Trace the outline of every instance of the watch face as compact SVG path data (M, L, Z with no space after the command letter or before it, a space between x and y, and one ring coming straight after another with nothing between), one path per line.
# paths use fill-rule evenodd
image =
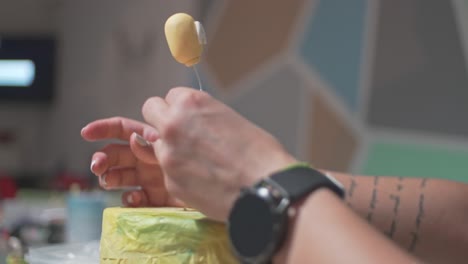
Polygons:
M275 229L277 222L277 217L273 211L270 204L265 200L252 193L244 193L236 202L231 212L229 220L229 231L232 244L236 252L240 257L250 259L257 259L263 255L270 255L274 249L276 234Z

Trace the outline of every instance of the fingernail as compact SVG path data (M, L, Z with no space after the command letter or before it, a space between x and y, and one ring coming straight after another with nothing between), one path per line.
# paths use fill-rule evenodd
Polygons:
M83 134L87 127L88 126L86 126L82 128L80 133Z
M98 161L94 160L91 162L90 169L93 173L93 171L94 167L97 162Z
M129 204L133 204L134 200L132 195L130 194L128 195L127 196L127 203Z
M147 147L151 145L148 141L143 138L143 137L136 133L134 133L136 136L136 141L139 145L143 147Z
M102 187L106 187L107 186L106 177L108 175L104 174L99 177L99 182Z

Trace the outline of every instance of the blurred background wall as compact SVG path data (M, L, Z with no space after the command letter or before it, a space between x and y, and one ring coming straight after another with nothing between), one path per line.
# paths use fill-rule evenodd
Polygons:
M171 86L188 84L187 70L174 62L168 51L164 38L164 21L174 12L184 12L193 13L196 7L189 1L145 1L105 0L99 1L31 0L5 1L1 0L0 5L0 34L11 36L31 36L54 35L57 41L57 55L54 98L51 102L39 103L1 101L0 106L0 130L14 134L15 142L9 146L7 151L0 151L0 168L8 171L21 173L50 172L58 167L78 173L87 174L91 155L101 145L84 142L80 136L80 130L86 124L95 119L113 116L123 116L141 119L140 109L145 99L153 95L163 95Z
M410 0L350 1L328 0L292 0L285 1L216 1L210 9L208 50L203 68L205 82L209 84L212 93L221 98L246 116L278 137L292 153L318 167L366 174L437 177L466 181L468 168L468 123L465 119L468 113L467 42L467 1Z
M205 25L208 39L205 55L199 68L206 90L276 136L296 156L319 167L356 173L437 177L467 180L468 162L468 84L467 74L468 22L468 2L460 0L447 1L431 0L320 0L257 1L237 0L164 1L160 0L80 0L0 0L0 34L29 35L51 34L57 37L58 45L54 98L50 103L0 102L0 134L13 135L13 139L0 144L0 170L16 175L27 173L48 174L59 168L88 175L91 154L103 143L86 143L80 137L80 129L91 120L113 116L122 116L141 119L140 110L145 98L156 95L162 96L172 87L182 85L198 86L192 71L177 63L171 57L164 38L163 25L168 16L177 12L188 12Z

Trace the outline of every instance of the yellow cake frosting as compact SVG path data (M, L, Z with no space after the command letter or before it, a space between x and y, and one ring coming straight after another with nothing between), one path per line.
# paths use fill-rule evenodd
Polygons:
M226 229L224 224L210 220L198 211L181 208L119 208L106 208L103 217L102 234L100 248L100 264L107 264L154 264L161 264L165 263L176 264L182 263L193 264L199 263L222 264L238 263L233 255L229 245Z

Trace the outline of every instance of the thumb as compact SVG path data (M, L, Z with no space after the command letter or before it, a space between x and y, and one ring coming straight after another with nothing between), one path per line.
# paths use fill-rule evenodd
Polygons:
M130 145L130 147L136 158L146 163L151 164L158 164L158 161L155 155L151 142L149 142L137 133L132 133L132 134L129 141Z

